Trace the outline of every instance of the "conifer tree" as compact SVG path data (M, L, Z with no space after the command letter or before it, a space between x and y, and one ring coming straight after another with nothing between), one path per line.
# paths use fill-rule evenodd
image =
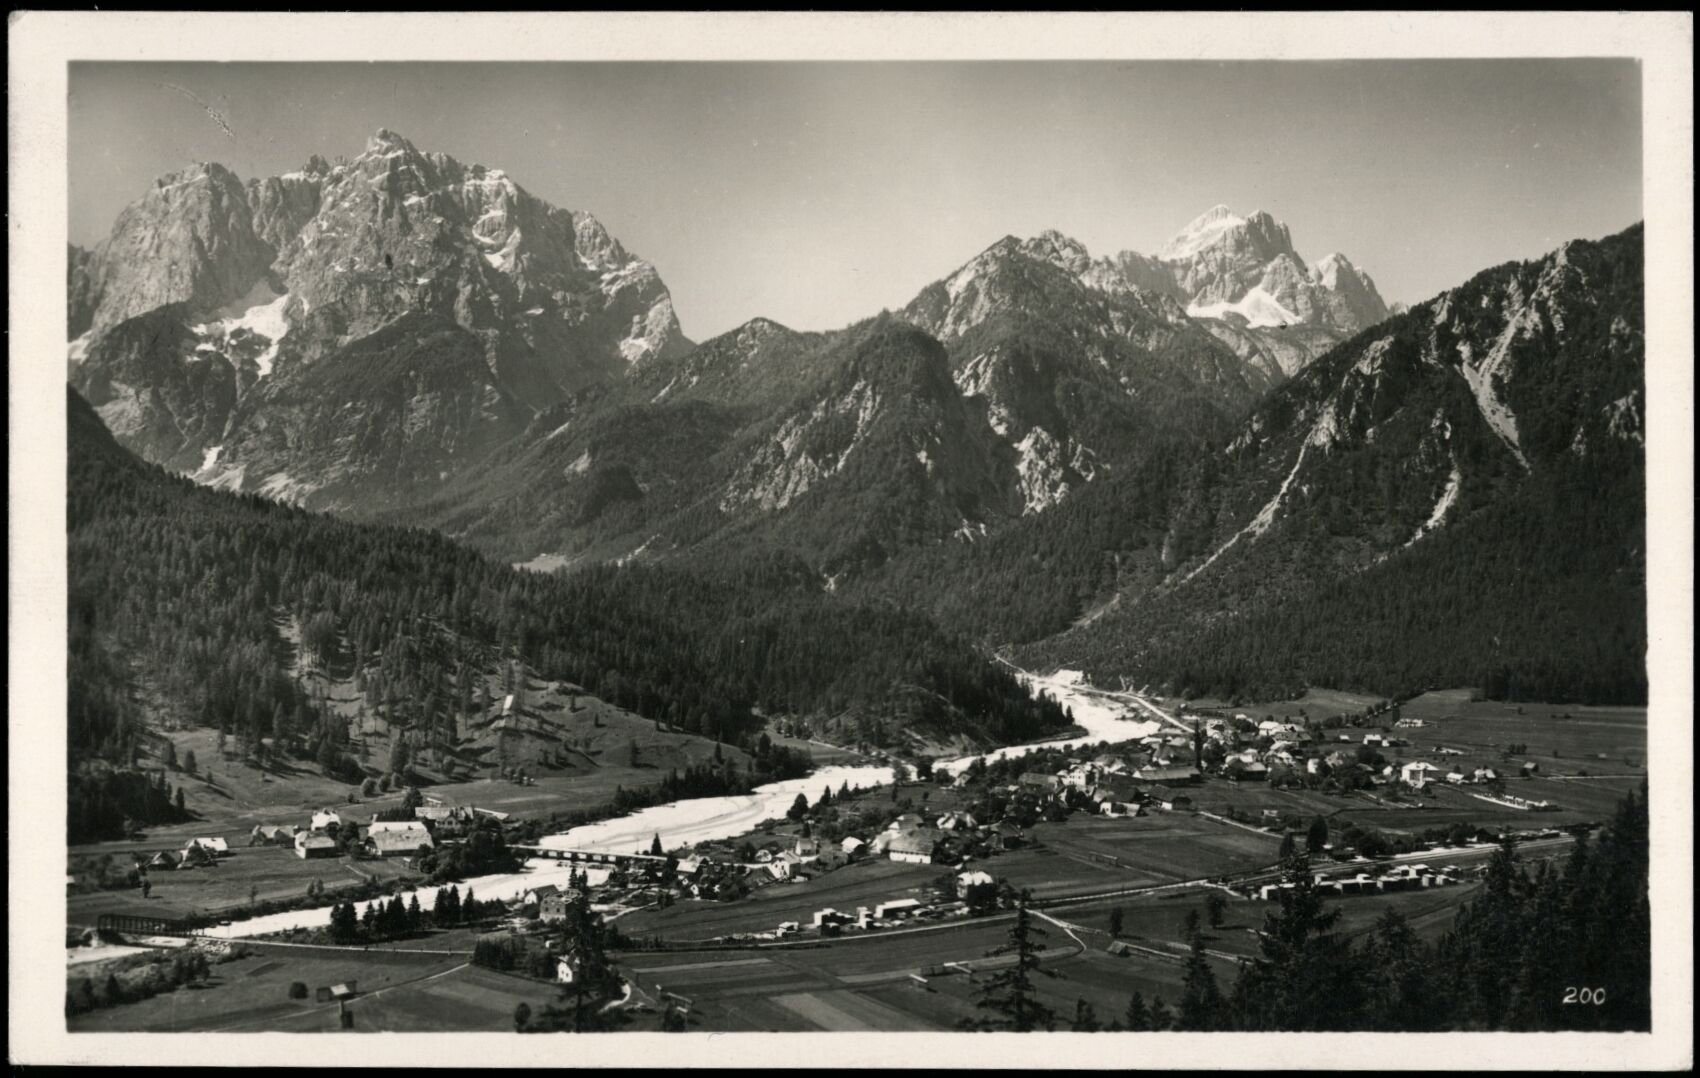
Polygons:
M1054 1028L1055 1014L1038 999L1034 978L1040 967L1036 939L1049 934L1033 925L1029 908L1031 893L1025 890L1016 898L1014 919L1006 942L993 953L1015 955L1015 963L993 973L980 988L978 1006L998 1016L969 1023L973 1028L1010 1030L1020 1032Z

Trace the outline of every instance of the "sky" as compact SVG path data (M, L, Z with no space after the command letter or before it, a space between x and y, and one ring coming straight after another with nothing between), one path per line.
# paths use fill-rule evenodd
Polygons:
M200 161L219 161L245 179L298 169L311 154L356 156L376 129L387 126L424 149L500 169L542 200L595 215L625 247L657 266L687 335L702 341L760 315L806 331L836 328L907 301L1000 238L1058 228L1100 256L1128 249L1149 253L1212 205L1269 212L1288 225L1299 255L1312 262L1337 250L1372 275L1387 301L1419 302L1493 264L1536 257L1569 239L1607 236L1642 217L1641 68L1632 59L1274 62L1187 61L835 63L72 63L69 100L70 240L91 247L156 177Z

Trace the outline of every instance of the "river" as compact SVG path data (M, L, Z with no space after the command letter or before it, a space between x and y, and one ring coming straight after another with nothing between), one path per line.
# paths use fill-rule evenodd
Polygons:
M746 795L688 799L642 809L626 816L588 824L541 839L540 846L596 852L645 853L656 835L669 848L731 838L749 832L764 821L783 816L800 791L814 801L827 786L836 793L844 784L863 789L890 784L893 772L886 766L823 767L809 776L765 785ZM1079 691L1080 673L1064 670L1042 677L1025 673L1018 675L1031 691L1048 694L1070 710L1085 735L1034 744L1008 746L980 756L970 755L934 764L955 776L977 759L998 760L1020 756L1041 748L1064 748L1142 738L1158 731L1159 722L1129 720L1125 708ZM480 899L516 899L529 889L546 884L566 885L574 867L553 861L533 859L522 872L477 877L458 884L463 895L470 887ZM327 907L281 912L209 930L210 935L232 938L328 924ZM421 905L429 910L435 899L436 885L417 892ZM588 870L589 882L600 883L605 871ZM405 903L416 893L403 893Z

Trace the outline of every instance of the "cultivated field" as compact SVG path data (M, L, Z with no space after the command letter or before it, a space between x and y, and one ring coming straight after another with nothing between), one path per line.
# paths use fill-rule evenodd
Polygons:
M302 860L290 848L271 846L236 846L230 856L218 859L214 865L187 870L153 870L147 875L152 889L145 900L140 889L81 893L67 898L69 923L93 925L100 913L124 913L176 918L192 914L220 914L249 904L252 889L259 901L299 898L314 879L323 882L327 894L359 887L369 879L384 882L417 878L397 860L357 860L349 857ZM160 848L152 844L138 843L135 850ZM118 863L128 863L127 852L114 856Z
M777 882L757 890L743 900L727 903L709 900L682 901L664 910L640 910L617 921L621 931L634 936L658 935L669 940L703 940L734 933L773 931L781 922L796 921L809 925L815 911L829 907L853 914L858 906L872 906L898 898L929 898L930 884L949 869L945 866L905 864L881 859L858 862L811 880L797 883Z
M361 993L388 990L446 972L466 962L467 957L251 945L253 955L213 966L211 980L204 986L178 989L146 1000L93 1011L67 1020L71 1032L147 1031L152 1032L212 1031L264 1031L311 1028L336 1029L336 1005L315 1003L316 988L355 980ZM308 985L308 999L289 999L288 987L297 980ZM513 1003L508 1004L509 1028Z
M1256 721L1271 719L1282 721L1302 721L1301 716L1318 721L1341 715L1358 714L1382 702L1382 697L1330 689L1311 688L1301 697L1291 700L1237 704L1213 698L1198 698L1185 702L1194 708L1225 711L1229 714L1244 714Z
M1077 814L1064 823L1040 823L1031 832L1038 849L1013 851L987 861L984 867L1019 888L1030 887L1037 899L1118 887L1139 887L1193 880L1261 868L1275 862L1280 839L1182 812L1135 817L1109 818Z

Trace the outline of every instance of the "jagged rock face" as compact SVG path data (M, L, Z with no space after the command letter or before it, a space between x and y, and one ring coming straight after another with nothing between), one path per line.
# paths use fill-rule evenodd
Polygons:
M1532 475L1562 471L1591 455L1616 462L1632 480L1639 475L1645 344L1639 324L1641 297L1640 226L1598 243L1571 243L1539 261L1495 269L1385 322L1377 331L1332 351L1268 397L1225 450L1240 478L1221 485L1210 542L1183 551L1174 581L1178 583L1244 558L1287 517L1349 513L1350 521L1331 530L1357 536L1350 557L1382 559L1445 529L1472 509L1505 499ZM1365 474L1381 477L1373 498L1352 487Z
M239 395L239 360L222 352L196 350L199 343L186 303L169 304L122 322L93 338L73 380L115 436L126 444L148 446L157 462L182 471L199 466L201 446L217 443Z
M946 343L958 389L985 404L989 423L1016 456L1023 513L1042 513L1103 472L1136 459L1156 443L1181 430L1206 435L1246 409L1275 379L1242 361L1185 312L1170 288L1149 290L1140 283L1156 272L1147 259L1093 259L1081 243L1051 230L1029 240L1007 237L913 300L902 316Z
M653 267L631 255L590 215L543 204L499 171L419 151L399 135L382 129L351 162L313 157L301 171L242 183L220 165L204 165L165 179L121 214L111 236L92 253L70 252L71 381L120 421L120 438L145 457L224 484L284 493L317 506L360 509L357 477L395 476L397 436L424 461L461 466L498 431L522 430L530 412L688 350L666 289ZM368 407L376 409L359 439L312 427L338 415L339 430ZM213 370L233 394L188 394L183 387L205 383ZM434 380L428 392L402 354L429 361ZM334 394L320 410L302 406L309 383ZM373 366L368 339L382 334L387 362ZM427 394L417 402L396 397L403 390ZM440 461L438 442L457 447ZM459 327L452 348L444 326ZM333 377L317 368L347 366ZM335 446L351 456L331 460Z
M1303 324L1335 330L1339 340L1386 318L1388 312L1371 279L1337 252L1308 268L1295 250L1288 227L1261 210L1244 218L1218 205L1190 223L1158 252L1158 260L1167 267L1191 314L1261 328Z
M1215 691L1238 691L1267 648L1279 656L1263 675L1280 684L1353 680L1383 677L1394 685L1457 683L1527 647L1542 656L1540 634L1586 642L1587 654L1553 669L1608 662L1595 640L1626 641L1624 674L1633 685L1644 636L1645 458L1638 421L1644 396L1642 228L1594 242L1575 242L1532 262L1500 266L1337 345L1269 394L1221 451L1192 457L1184 480L1165 490L1142 549L1117 563L1114 586L1082 605L1092 614L1022 657L1029 661L1093 661L1142 677L1172 677L1175 691L1207 690L1188 668L1197 655L1236 657ZM1087 531L1058 534L1072 514L1057 514L1050 544L1089 543ZM1411 666L1427 650L1451 666ZM1390 654L1387 670L1363 674ZM1085 498L1120 489L1105 483Z
M877 566L904 547L960 535L977 535L1021 513L1020 476L1012 453L988 428L983 404L960 393L952 377L947 351L934 339L907 325L884 318L850 331L824 360L831 373L779 414L753 431L739 449L742 462L723 487L719 510L735 518L773 518L764 524L777 537L807 537L829 579Z
M1283 260L1298 263L1287 227L1265 213L1256 213L1247 218L1236 216L1226 206L1216 206L1192 222L1159 250L1157 258L1169 265L1182 291L1195 303L1232 300L1259 281L1266 267Z
M246 294L265 273L272 257L272 248L255 233L244 188L232 173L218 164L204 164L158 179L152 189L121 213L109 237L95 250L90 263L93 330L99 333L126 319L169 304L181 303L196 311L215 309Z
M305 366L297 377L263 380L236 405L220 446L208 454L194 474L196 480L233 489L251 489L281 500L342 507L358 498L369 511L427 498L443 480L515 436L529 415L504 392L486 366L479 337L443 315L415 311L355 341L337 361ZM247 475L252 462L288 461L287 466L260 476Z
M73 338L81 337L91 326L98 299L93 270L93 253L73 245L68 245L67 273L68 325L69 336Z

